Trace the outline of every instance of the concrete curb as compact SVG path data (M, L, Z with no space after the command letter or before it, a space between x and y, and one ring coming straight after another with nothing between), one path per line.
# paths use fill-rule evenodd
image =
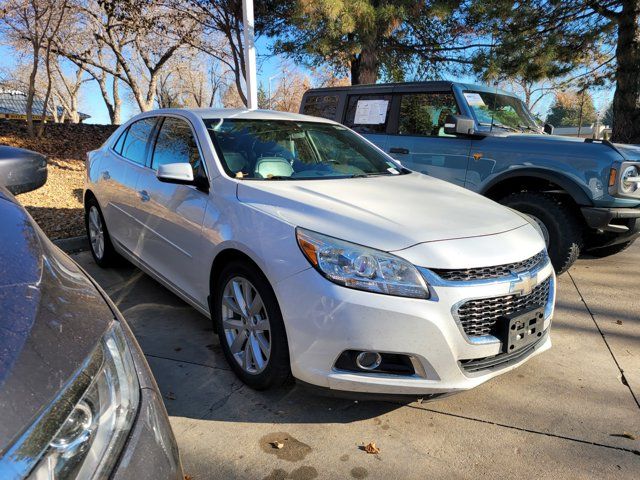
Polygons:
M74 253L89 250L89 244L88 240L86 236L79 236L75 237L53 240L54 244L67 253Z

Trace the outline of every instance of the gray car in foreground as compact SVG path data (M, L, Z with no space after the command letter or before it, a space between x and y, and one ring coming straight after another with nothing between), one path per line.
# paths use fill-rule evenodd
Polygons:
M159 391L137 342L120 313L106 295L78 265L48 240L29 215L8 190L0 186L0 338L0 479L67 479L124 478L183 479L178 450Z

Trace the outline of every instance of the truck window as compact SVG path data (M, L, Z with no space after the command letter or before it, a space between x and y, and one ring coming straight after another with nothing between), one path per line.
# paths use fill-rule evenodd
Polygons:
M310 95L306 98L302 114L325 118L333 120L336 120L336 116L338 101L338 95Z
M418 94L405 94L401 96L399 121L398 128L398 134L403 135L442 136L452 136L444 134L444 124L447 116L459 112L453 93L420 93Z
M345 120L344 124L348 127L362 134L373 133L385 133L388 121L391 98L390 94L383 95L379 94L370 94L366 95L353 95L349 96Z

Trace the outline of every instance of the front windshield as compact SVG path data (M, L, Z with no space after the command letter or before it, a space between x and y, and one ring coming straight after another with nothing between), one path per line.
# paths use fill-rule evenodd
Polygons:
M479 125L491 128L491 126L518 131L531 131L540 132L540 128L522 101L516 97L496 93L465 91L464 96L469 106L472 110Z
M271 120L209 119L204 121L227 175L241 179L290 180L385 175L397 175L401 173L401 167L360 137L346 128L338 125L320 123Z

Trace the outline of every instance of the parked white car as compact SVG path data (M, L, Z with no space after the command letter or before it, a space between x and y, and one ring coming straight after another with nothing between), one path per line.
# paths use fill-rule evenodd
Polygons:
M235 373L252 388L263 389L281 384L290 376L312 385L346 391L425 396L468 389L509 370L552 346L549 333L555 298L555 277L540 233L526 217L467 190L406 169L358 134L332 121L295 114L262 111L169 109L143 113L120 127L101 148L88 154L85 200L87 230L96 263L108 267L122 255L214 321L224 353Z

